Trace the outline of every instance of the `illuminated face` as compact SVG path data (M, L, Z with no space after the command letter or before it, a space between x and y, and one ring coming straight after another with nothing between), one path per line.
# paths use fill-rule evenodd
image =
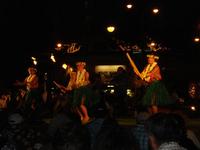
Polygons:
M37 72L32 68L28 68L28 72L29 74L33 74Z
M77 69L79 70L83 70L85 66L82 64L77 64Z
M148 57L148 63L151 64L155 62L155 58L152 57Z

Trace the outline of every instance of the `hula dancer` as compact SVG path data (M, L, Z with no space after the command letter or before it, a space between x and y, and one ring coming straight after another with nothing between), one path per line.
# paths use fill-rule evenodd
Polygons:
M133 60L129 54L126 48L121 45L119 45L119 46L121 50L126 52L126 55L135 73L139 78L140 79L135 80L135 85L137 85L140 89L140 87L144 87L145 89L144 95L142 98L142 105L145 106L149 107L151 112L154 113L158 112L158 106L167 106L173 103L168 92L166 88L162 82L162 78L159 65L158 66L157 60L160 58L154 54L147 55L148 61L148 63L141 73L140 72L137 68ZM155 51L151 46L150 49ZM159 50L161 48L159 48L155 50Z
M24 96L25 96L25 105L24 103L25 109L25 114L28 115L37 108L39 107L40 103L41 97L39 89L39 78L37 74L37 69L33 67L29 67L27 70L29 75L23 80L25 81L19 81L17 80L15 84L15 85L20 86L25 86L26 88L26 92Z
M85 69L86 63L84 62L77 62L76 64L77 68L74 89L73 104L72 104L76 111L80 116L83 123L88 122L88 121L90 118L89 117L87 108L91 107L90 103L91 99L91 92L90 87L89 72Z
M159 58L159 57L153 54L149 55L147 55L148 61L148 63L144 69L141 74L143 80L147 83L146 90L146 91L142 99L142 104L149 107L150 108L152 113L154 113L158 112L158 106L166 106L172 103L171 99L167 90L163 83L161 82L162 78L160 70L160 68L158 65L157 61Z

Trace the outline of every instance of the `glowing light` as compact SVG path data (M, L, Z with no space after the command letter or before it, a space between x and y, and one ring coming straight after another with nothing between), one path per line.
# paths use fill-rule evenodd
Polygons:
M128 4L125 6L129 9L130 9L134 6L132 4Z
M52 53L50 59L55 63L56 62L55 58L53 54Z
M108 89L106 89L105 88L104 93L107 93L108 91Z
M62 68L66 70L68 66L66 65L68 64L64 64L63 63Z
M194 38L194 42L200 42L200 38L199 37L195 37L197 38Z
M134 94L132 90L131 89L127 89L127 93L126 91L127 95L127 96L132 97L134 96Z
M56 48L55 49L55 50L60 51L62 50L63 45L60 43L58 43Z
M110 94L114 94L115 90L113 89L111 89L110 92Z
M96 66L95 67L95 71L96 73L101 72L116 72L119 66L120 67L121 67L125 69L127 68L123 65L98 65Z
M155 42L151 42L150 45L151 46L155 46L157 44Z
M155 8L153 10L154 15L155 13L156 15L159 11L159 9Z
M58 48L61 48L62 46L61 42L60 44L59 42L57 45Z
M196 111L196 107L194 106L190 106L190 108L192 111Z
M108 26L107 29L108 32L114 32L115 28L114 26Z
M107 87L111 87L114 88L114 85L107 85Z
M35 57L31 57L32 60L36 60L36 58Z
M35 60L33 60L33 64L36 65L37 65L37 61Z
M32 56L31 58L33 62L34 65L37 65L37 61L35 57Z

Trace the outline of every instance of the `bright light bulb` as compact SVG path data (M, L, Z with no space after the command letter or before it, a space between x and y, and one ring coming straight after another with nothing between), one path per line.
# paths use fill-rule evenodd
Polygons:
M152 41L150 45L152 46L155 46L155 43L153 42Z
M125 6L129 9L130 9L134 6L132 4L128 4Z
M195 106L191 106L190 108L192 111L196 111L196 107Z
M62 67L63 69L67 69L67 64L63 64Z
M153 9L153 13L157 14L159 11L159 9L155 8Z
M200 42L200 38L196 37L195 39L194 37L194 42Z
M114 32L115 28L114 26L109 26L108 28L107 26L107 31L110 32Z
M59 42L57 45L58 48L61 48L62 46L61 42L60 44Z

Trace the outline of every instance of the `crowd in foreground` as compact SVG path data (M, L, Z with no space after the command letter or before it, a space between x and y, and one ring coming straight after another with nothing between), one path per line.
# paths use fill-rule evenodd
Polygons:
M0 149L5 150L48 150L123 150L198 150L200 147L200 143L192 130L187 128L186 119L182 112L175 110L160 111L156 113L150 113L146 107L138 106L135 116L133 116L137 123L132 126L128 126L121 125L117 118L113 115L114 109L107 101L102 100L93 110L89 111L90 121L83 123L79 115L70 109L67 104L61 106L60 109L55 112L47 112L45 108L35 110L29 115L23 112L23 109L12 109L8 107L5 109L1 109L0 113L1 117L0 130Z

